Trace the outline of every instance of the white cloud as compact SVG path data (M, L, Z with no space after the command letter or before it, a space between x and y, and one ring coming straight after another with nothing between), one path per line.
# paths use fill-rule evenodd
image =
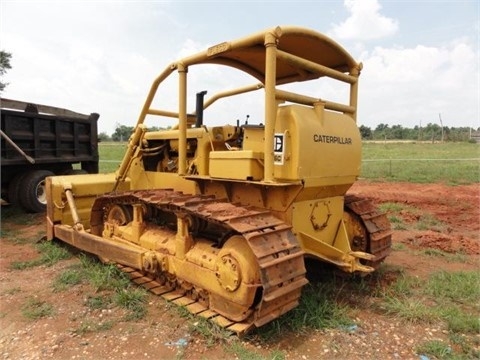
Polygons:
M378 47L370 52L366 52L361 56L364 67L361 78L360 105L359 118L361 123L368 126L381 123L393 125L398 124L407 127L418 125L420 121L425 124L429 122L436 123L441 112L446 126L479 126L478 99L479 99L478 70L479 59L473 45L463 40L453 42L444 46L430 47L420 45L410 48L386 48ZM368 113L362 109L369 109Z
M188 40L185 40L181 49L177 55L177 59L183 58L197 53L205 49L207 46L201 43L191 39L186 39Z
M396 33L399 27L398 21L380 14L381 7L378 0L345 0L344 5L351 14L346 20L339 24L334 24L330 32L332 36L346 40L369 40L387 37Z

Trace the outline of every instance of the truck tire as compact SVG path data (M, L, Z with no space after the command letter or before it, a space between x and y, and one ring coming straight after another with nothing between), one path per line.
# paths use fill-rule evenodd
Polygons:
M21 182L21 191L19 191L19 200L21 205L26 211L31 212L41 212L45 211L46 207L46 197L45 178L55 174L50 171L46 170L38 170L27 173Z
M15 175L11 181L10 182L8 188L8 203L14 206L20 206L19 197L19 195L21 191L23 179L25 177L26 173L22 173Z

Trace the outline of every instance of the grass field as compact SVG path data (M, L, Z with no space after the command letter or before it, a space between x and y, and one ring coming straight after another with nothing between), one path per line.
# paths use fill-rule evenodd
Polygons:
M464 143L380 143L364 142L363 147L363 157L361 173L361 177L371 180L388 181L401 181L423 183L443 182L449 184L467 184L480 182L480 144ZM116 171L126 149L126 143L100 143L100 173Z
M115 142L102 142L99 144L100 168L100 173L107 173L115 171L118 167L121 161L126 150L127 143Z
M363 156L361 177L372 180L391 181L401 181L421 183L428 183L441 182L453 185L460 184L468 184L480 182L480 144L464 143L374 143L364 142L363 147Z

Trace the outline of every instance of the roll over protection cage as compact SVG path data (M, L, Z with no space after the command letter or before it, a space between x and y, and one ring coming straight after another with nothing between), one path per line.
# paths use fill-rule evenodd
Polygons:
M320 33L300 27L287 26L273 28L233 41L220 43L192 56L186 57L171 64L154 80L140 114L134 134L129 145L131 151L127 151L116 176L116 185L126 177L133 150L140 143L145 131L143 125L147 115L154 115L178 118L179 142L178 174L184 176L187 171L187 127L202 124L203 110L198 116L187 113L187 74L189 66L203 64L217 64L229 66L248 73L261 82L259 83L215 94L202 105L204 110L218 99L265 88L265 106L264 182L274 182L274 162L273 145L277 106L279 101L287 101L314 107L319 106L326 109L346 114L356 121L357 110L358 82L362 64L357 62L336 42ZM300 81L314 80L322 77L327 77L350 84L349 104L343 104L277 89L277 85ZM160 84L174 71L178 72L179 104L178 113L151 108L154 97Z

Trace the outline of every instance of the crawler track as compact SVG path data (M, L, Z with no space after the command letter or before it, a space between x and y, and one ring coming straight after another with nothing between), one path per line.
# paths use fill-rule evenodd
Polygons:
M125 192L120 194L111 193L98 198L94 203L91 214L91 233L100 240L109 209L131 205L141 205L147 214L163 214L170 218L170 222L178 216L187 216L193 220L192 235L211 239L212 243L221 248L225 240L235 235L240 235L245 239L258 265L260 276L260 283L255 285L257 289L257 295L248 311L248 315L241 320L229 318L228 312L219 313L209 305L209 288L195 288L196 293L185 289L182 283L185 279L177 278L171 273L158 273L145 268L136 268L117 260L120 268L129 275L132 280L155 294L186 308L192 313L211 320L223 327L240 335L255 327L259 327L277 318L298 305L302 287L308 282L305 277L304 254L291 230L290 226L271 214L268 210L242 206L210 196L196 195L188 195L172 190L146 190ZM345 208L357 216L366 228L367 237L363 250L376 256L374 260L365 261L365 265L377 268L390 252L391 244L391 232L389 222L385 214L379 212L371 201L349 195L345 199ZM155 221L157 215L146 215L145 221ZM227 295L224 300L227 304L230 300ZM136 252L141 251L136 244Z
M391 251L391 237L392 233L390 223L386 215L378 210L370 200L352 195L347 195L345 198L345 207L361 218L362 221L368 233L368 237L365 251L371 254L375 255L375 259L371 261L365 261L365 265L371 266L376 269L381 264Z
M219 229L218 238L239 234L245 238L259 265L261 278L261 296L253 306L252 313L245 321L237 322L221 315L210 309L207 302L192 298L183 288L162 285L157 276L142 270L120 265L120 269L128 274L133 281L155 294L175 303L186 307L190 312L209 319L237 334L242 334L254 327L259 327L271 321L297 306L303 286L308 282L305 277L303 253L289 226L274 216L268 211L237 205L209 196L188 195L172 190L144 190L122 193L121 195L109 194L97 199L92 209L91 221L93 232L99 234L105 220L105 210L114 205L124 205L141 204L147 208L159 210L172 214L186 214L202 221L205 228L205 223L213 225L215 229Z

